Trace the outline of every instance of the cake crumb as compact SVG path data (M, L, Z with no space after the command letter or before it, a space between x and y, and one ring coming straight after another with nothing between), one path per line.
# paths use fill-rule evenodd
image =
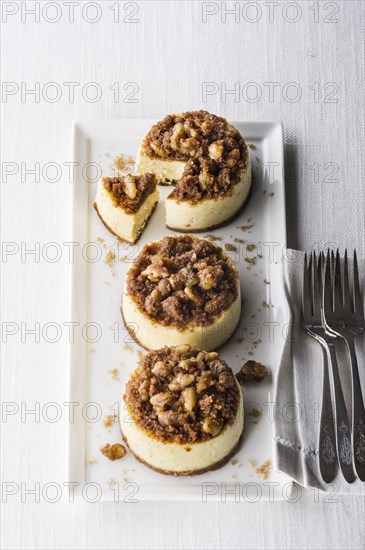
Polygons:
M249 148L254 150L255 148L256 150L256 146L254 144L250 143L247 144L247 145Z
M207 240L212 242L217 241L222 241L223 239L221 237L209 234L208 235L204 235L204 238L207 239Z
M248 224L240 226L237 226L237 228L241 230L243 232L249 231L249 230L253 228L254 224L252 223L253 224L248 223Z
M115 479L113 478L111 478L107 480L107 484L110 486L114 484L115 483Z
M126 477L124 477L122 478L125 483L128 483L129 481L130 480Z
M232 466L233 465L234 466L238 464L238 461L234 459L231 461Z
M246 250L250 252L256 249L256 245L252 243L248 243L247 245L246 243Z
M103 421L103 424L105 428L110 428L113 424L115 419L115 415L106 415Z
M110 267L112 267L115 261L115 254L114 252L110 250L105 256L104 261L104 263Z
M274 196L275 193L273 192L271 192L267 194L267 198L268 196L269 198Z
M111 370L108 370L108 373L112 375L113 380L119 381L120 380L119 376L119 372L117 368L115 368Z
M97 460L88 460L87 463L89 465L93 465L97 463Z
M133 157L129 155L120 154L114 158L113 165L119 172L130 173L130 172L134 172L135 168L135 162Z
M266 279L265 278L263 282L267 285L270 285L272 283L268 280Z
M266 367L262 364L253 360L249 360L242 366L240 370L236 375L237 380L240 384L244 384L251 381L255 381L259 382L268 376L268 371Z
M255 472L257 476L262 478L262 479L266 480L268 479L272 469L272 464L271 460L266 460L261 466L257 467L256 466Z
M240 244L244 244L246 241L240 238L236 237L235 238L234 236L233 241Z
M102 447L100 448L100 452L106 457L110 460L114 461L123 458L126 454L126 450L124 446L122 444L118 443L111 445L108 443Z
M262 415L262 412L255 407L251 407L253 408L248 411L247 410L247 414L251 419L252 417L252 422L256 424L258 423Z
M237 252L237 247L234 245L230 243L225 243L224 246L225 250L233 252Z
M132 353L134 352L133 348L129 343L125 343L123 346L123 348L124 350Z
M270 306L269 305L266 301L262 301L262 306L266 308L267 309L269 309Z

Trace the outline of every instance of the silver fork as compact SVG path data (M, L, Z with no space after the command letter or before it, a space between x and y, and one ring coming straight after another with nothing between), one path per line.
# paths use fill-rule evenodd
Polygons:
M320 343L323 351L323 367L322 400L319 436L319 462L320 470L323 480L327 483L333 480L336 470L336 443L331 395L328 359L328 350L326 342L327 335L321 319L320 292L319 281L320 275L317 271L316 260L315 254L310 254L309 265L307 262L307 255L305 255L304 268L302 306L303 311L304 327L307 333ZM319 262L318 270L321 270L321 262Z
M351 432L340 379L335 348L335 341L337 337L333 331L326 330L327 338L326 340L331 361L333 385L335 396L336 424L336 433L337 453L341 469L346 480L350 483L354 481L355 477L352 464ZM322 280L322 323L326 329L325 320L332 309L332 303L331 272L330 257L328 252L325 264L324 276ZM324 255L322 252L321 259L324 263Z
M343 280L341 276L340 254L337 249L336 260L333 251L331 255L332 277L332 285L333 291L332 296L327 295L328 307L323 310L327 328L346 342L351 361L352 385L352 444L355 467L358 477L365 482L365 410L362 395L358 369L357 359L354 341L355 337L363 332L365 324L360 292L356 250L354 254L353 265L354 269L353 284L353 301L351 297L348 270L347 250L345 252L344 261ZM327 262L329 265L329 252L327 252ZM329 307L331 298L333 307Z

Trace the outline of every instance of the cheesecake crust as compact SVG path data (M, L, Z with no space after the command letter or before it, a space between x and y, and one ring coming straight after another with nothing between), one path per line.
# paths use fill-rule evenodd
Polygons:
M139 309L153 321L161 325L172 326L180 330L186 330L187 326L209 326L218 315L232 304L238 295L238 273L233 263L220 247L204 239L200 239L191 235L182 235L167 237L144 246L127 273L126 287L128 295L135 301Z
M202 110L192 111L174 115L169 115L154 125L145 137L142 144L142 152L149 157L161 160L187 161L183 173L169 197L174 200L187 202L195 204L206 198L210 199L230 195L234 186L240 181L248 165L249 155L247 146L240 133L223 118Z
M240 401L240 392L231 369L215 352L208 353L186 345L172 347L167 347L149 352L141 360L139 366L132 374L126 386L123 398L134 421L147 435L160 441L181 444L197 443L211 439L220 434L224 427L232 425L235 421Z

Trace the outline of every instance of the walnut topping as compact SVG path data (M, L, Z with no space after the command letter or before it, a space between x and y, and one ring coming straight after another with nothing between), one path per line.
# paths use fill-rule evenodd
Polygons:
M170 197L180 201L187 201L193 203L200 201L203 197L212 198L231 194L234 186L239 182L248 163L249 156L247 147L239 132L229 124L225 119L204 111L197 111L168 116L153 126L145 138L142 145L144 151L149 157L187 161L182 175Z
M126 193L130 199L135 199L137 195L137 189L135 181L135 178L131 175L130 174L125 176L124 180Z
M259 382L269 375L268 371L266 367L262 364L256 361L250 360L243 365L240 370L236 375L236 377L240 384L244 384L250 381L257 381Z
M156 188L157 181L155 175L150 173L146 173L137 177L129 174L125 176L121 176L110 178L105 177L101 180L105 188L111 195L116 206L121 206L127 213L132 214L138 211L141 205L145 200L147 196L151 194Z
M222 157L223 151L224 151L224 147L223 142L213 142L213 143L209 145L208 149L209 151L209 155L213 160L217 160ZM237 149L238 153L239 155L239 151Z
M196 389L193 387L189 387L182 391L183 402L185 409L190 412L193 411L198 399Z
M126 449L125 448L122 444L118 443L111 445L108 443L103 446L100 450L103 455L109 459L113 461L124 457L126 453Z
M239 391L232 372L225 362L221 360L216 352L207 353L185 345L151 351L142 358L139 366L132 374L127 384L124 399L135 422L152 435L163 441L186 443L205 440L217 436L225 425L234 423L239 403Z
M231 305L237 296L238 290L238 276L236 268L232 262L219 247L207 241L188 235L165 237L159 241L146 245L139 254L127 274L127 292L134 300L139 308L153 319L166 326L173 326L184 329L188 323L193 323L199 326L205 326L212 322L213 318Z

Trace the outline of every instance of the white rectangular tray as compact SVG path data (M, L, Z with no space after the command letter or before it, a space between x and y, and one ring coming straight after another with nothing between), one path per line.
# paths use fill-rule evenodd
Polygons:
M123 325L119 309L124 278L132 260L145 243L173 233L165 228L163 200L159 205L137 246L118 244L116 238L106 230L93 209L97 180L101 174L110 175L114 157L121 153L134 156L143 137L155 120L96 120L74 122L73 131L73 160L77 165L73 193L73 241L79 243L72 268L72 319L82 330L75 330L75 340L71 345L70 368L70 401L77 403L69 434L68 481L78 483L74 495L87 499L126 501L147 500L240 500L281 499L290 493L291 483L289 479L272 468L268 476L257 475L253 463L260 466L267 461L273 461L272 423L270 419L270 404L273 400L274 380L283 344L282 336L272 337L273 323L280 323L280 332L289 318L282 284L280 260L286 240L283 146L282 125L276 122L233 122L248 143L253 166L253 190L248 205L239 217L227 226L208 233L223 238L216 244L233 243L237 251L227 251L239 270L244 304L241 322L236 334L219 352L236 373L247 359L255 359L267 365L272 375L260 384L250 383L244 387L246 418L243 444L232 462L216 471L192 477L175 478L159 474L138 463L129 452L122 460L111 462L100 453L100 445L122 441L117 420L109 430L102 425L105 415L118 414L124 384L132 370L136 367L138 346L132 341ZM233 236L257 245L256 251L247 252L246 245L233 242ZM109 249L116 253L116 261L110 266L104 261ZM259 254L263 256L252 267L245 259ZM248 414L254 407L262 413L258 421ZM160 186L160 193L163 198L170 192L170 187ZM118 381L109 372L118 369ZM237 226L252 226L244 231ZM118 262L118 255L126 258Z

